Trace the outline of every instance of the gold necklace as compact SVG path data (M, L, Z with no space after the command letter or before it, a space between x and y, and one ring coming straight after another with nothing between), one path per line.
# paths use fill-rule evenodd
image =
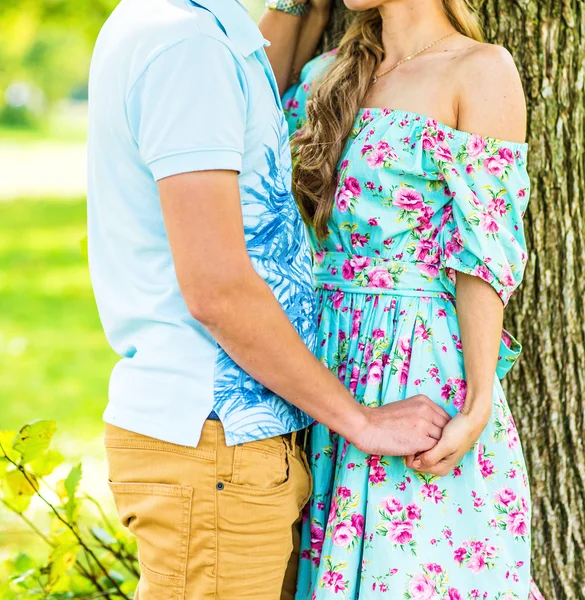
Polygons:
M409 61L423 53L432 47L438 44L449 37L453 35L458 32L453 32L446 35L426 46L420 50L404 58L398 62L388 69L378 74L375 74L372 78L371 83L374 84L379 80L379 78L391 72L406 62Z

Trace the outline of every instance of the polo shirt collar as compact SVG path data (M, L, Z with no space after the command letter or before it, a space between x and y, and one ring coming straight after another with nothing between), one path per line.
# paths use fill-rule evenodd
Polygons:
M213 14L224 29L227 36L241 54L246 57L263 47L270 44L264 37L256 25L249 16L247 8L238 0L193 0L194 3L201 6Z

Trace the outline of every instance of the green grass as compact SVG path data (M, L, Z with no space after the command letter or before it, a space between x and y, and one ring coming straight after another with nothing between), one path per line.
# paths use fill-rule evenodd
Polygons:
M0 429L15 429L33 419L50 418L57 420L59 431L57 442L65 441L68 449L80 455L87 451L87 442L94 447L102 430L101 415L106 402L108 377L116 358L108 346L101 328L90 284L87 265L79 246L85 234L85 201L17 200L0 204Z

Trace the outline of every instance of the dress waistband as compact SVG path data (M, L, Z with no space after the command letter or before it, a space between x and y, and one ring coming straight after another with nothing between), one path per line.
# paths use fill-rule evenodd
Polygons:
M346 292L380 295L423 296L439 296L452 297L442 281L438 265L411 261L400 261L373 256L362 256L339 252L315 253L313 270L316 287L326 289L340 289Z

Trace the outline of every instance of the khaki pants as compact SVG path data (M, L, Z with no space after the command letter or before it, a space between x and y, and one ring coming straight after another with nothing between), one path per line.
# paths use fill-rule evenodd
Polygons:
M294 597L297 563L300 514L309 497L311 489L310 474L305 455L292 438L278 437L227 448L221 422L206 421L198 448L179 446L107 425L105 438L111 487L121 521L137 538L141 577L135 598L141 600L290 600Z

